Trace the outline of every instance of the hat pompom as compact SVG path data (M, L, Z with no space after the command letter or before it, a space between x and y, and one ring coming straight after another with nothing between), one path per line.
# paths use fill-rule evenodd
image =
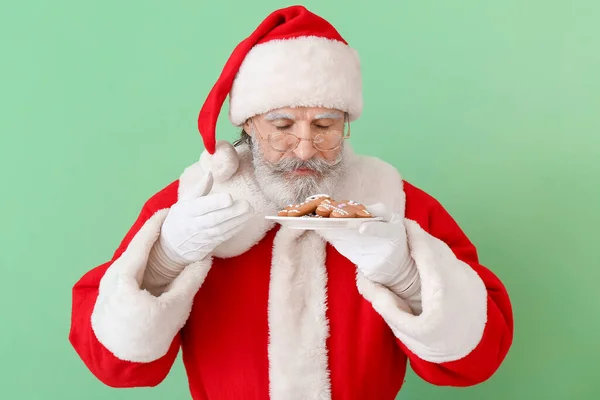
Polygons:
M217 141L215 151L212 155L206 150L203 151L200 158L200 162L203 169L207 171L211 170L213 177L215 183L221 183L226 181L236 173L239 167L239 156L234 146L230 143L226 141Z

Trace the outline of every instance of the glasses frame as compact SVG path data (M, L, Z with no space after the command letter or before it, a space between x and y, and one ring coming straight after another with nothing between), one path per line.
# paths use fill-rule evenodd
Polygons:
M290 132L286 131L280 131L269 133L266 139L262 137L261 133L258 130L254 121L254 117L250 118L253 132L255 132L260 140L268 142L270 148L280 153L294 152L302 141L311 141L312 147L321 152L329 152L337 150L341 147L343 142L350 137L350 123L347 111L344 115L344 127L342 132L335 130L328 130L323 133L320 133L309 139L301 138ZM317 137L322 134L327 134L332 132L339 135L340 135L342 140L340 141L339 145L334 148L326 150L322 150L316 147L314 142ZM287 150L280 150L275 148L271 143L271 137L276 134L286 134L296 138L296 145ZM345 127L347 123L348 127L347 134Z

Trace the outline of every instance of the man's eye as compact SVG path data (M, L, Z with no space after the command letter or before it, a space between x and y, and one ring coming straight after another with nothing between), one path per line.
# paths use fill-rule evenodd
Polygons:
M290 129L292 125L285 125L283 126L277 126L275 127L279 130L286 130Z
M326 129L330 128L330 126L326 126L317 124L318 125L314 125L318 128L321 129Z

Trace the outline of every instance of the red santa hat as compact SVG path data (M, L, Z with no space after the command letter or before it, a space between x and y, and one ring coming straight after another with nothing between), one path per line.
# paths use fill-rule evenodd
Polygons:
M233 125L240 126L250 117L283 107L323 107L339 109L348 112L350 121L357 120L363 109L362 90L362 81L358 54L348 44L328 21L301 6L293 6L273 11L248 37L238 44L227 61L220 76L210 92L198 116L198 128L202 136L206 152L213 156L217 156L216 124L223 104L228 94L230 98L229 118ZM221 164L235 162L229 159L237 154L233 148L223 150L228 155L218 161L213 159L212 165L219 164L221 170L229 170L227 174L235 172Z

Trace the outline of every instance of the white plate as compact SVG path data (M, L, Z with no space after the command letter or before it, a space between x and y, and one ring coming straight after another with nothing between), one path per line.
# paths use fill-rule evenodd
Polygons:
M381 220L381 217L365 218L327 218L305 217L294 217L272 216L266 216L265 218L274 221L287 228L294 229L312 230L335 229L349 229L353 230L358 228L363 222L376 221Z

